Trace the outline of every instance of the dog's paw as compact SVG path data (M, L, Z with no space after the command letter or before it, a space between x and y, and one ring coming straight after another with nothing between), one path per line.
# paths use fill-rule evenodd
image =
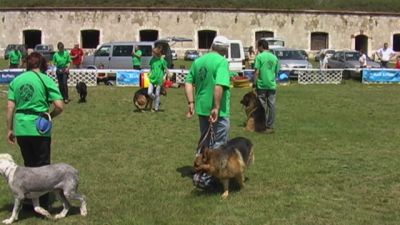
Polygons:
M81 216L87 216L87 212L88 213L86 208L81 208L80 212Z
M14 219L10 218L8 219L6 219L2 221L4 224L10 224L14 222Z
M60 219L65 217L67 216L63 213L60 213L56 215L55 214L54 219Z
M230 192L226 191L221 195L222 199L226 199L228 197L229 193Z

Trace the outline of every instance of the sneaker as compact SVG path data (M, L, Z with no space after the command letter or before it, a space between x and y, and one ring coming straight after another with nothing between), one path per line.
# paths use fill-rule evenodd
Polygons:
M209 175L205 173L195 173L193 177L193 185L198 188L203 189L207 189L211 187L212 187L215 182L212 176Z

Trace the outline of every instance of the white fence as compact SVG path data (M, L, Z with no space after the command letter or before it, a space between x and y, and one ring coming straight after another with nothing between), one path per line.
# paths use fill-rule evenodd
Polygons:
M343 70L341 69L296 69L292 71L298 75L298 83L301 84L340 84L342 81L343 74Z

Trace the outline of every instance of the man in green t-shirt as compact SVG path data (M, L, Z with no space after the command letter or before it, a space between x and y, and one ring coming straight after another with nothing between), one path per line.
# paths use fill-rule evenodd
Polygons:
M52 58L53 63L56 67L56 74L59 87L59 88L64 100L65 105L66 104L70 101L69 99L68 90L69 66L72 60L70 54L64 49L64 45L61 41L57 45L58 50L53 56L53 60Z
M276 81L276 77L279 71L279 61L277 57L272 53L268 50L269 48L267 40L258 40L258 47L259 53L256 58L255 63L255 74L254 79L256 83L257 95L263 106L265 110L266 114L266 133L273 133L274 131L275 112L276 92L276 88L277 86Z
M157 112L159 111L160 103L160 94L162 86L164 83L164 78L167 73L168 73L167 64L166 60L162 57L162 49L159 47L157 47L153 49L153 56L151 60L150 59L149 85L148 90L148 94L154 101L152 108L152 112Z
M11 49L8 54L10 62L9 64L9 68L17 68L19 67L22 56L21 52L18 50L16 46Z
M202 146L206 146L214 149L226 143L229 137L230 119L230 77L228 61L224 56L228 52L229 40L225 37L221 36L217 36L213 41L210 52L195 60L192 65L190 71L186 77L185 86L185 92L188 103L188 108L187 117L190 118L196 113L199 117L200 135L198 154ZM204 173L196 173L193 178L194 185L201 188L206 188L212 185L213 181L212 177ZM212 139L209 129L211 123L213 127L214 136Z
M139 48L139 46L135 46L135 48L132 54L132 57L133 69L137 70L141 70L141 60L142 52Z

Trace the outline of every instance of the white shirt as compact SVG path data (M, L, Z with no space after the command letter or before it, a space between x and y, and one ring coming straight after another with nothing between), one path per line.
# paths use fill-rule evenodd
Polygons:
M362 54L359 59L360 65L362 67L366 67L367 65L367 58L366 54Z
M388 48L385 50L382 48L378 50L378 53L381 58L382 61L390 61L390 59L394 53L394 51L390 48Z

